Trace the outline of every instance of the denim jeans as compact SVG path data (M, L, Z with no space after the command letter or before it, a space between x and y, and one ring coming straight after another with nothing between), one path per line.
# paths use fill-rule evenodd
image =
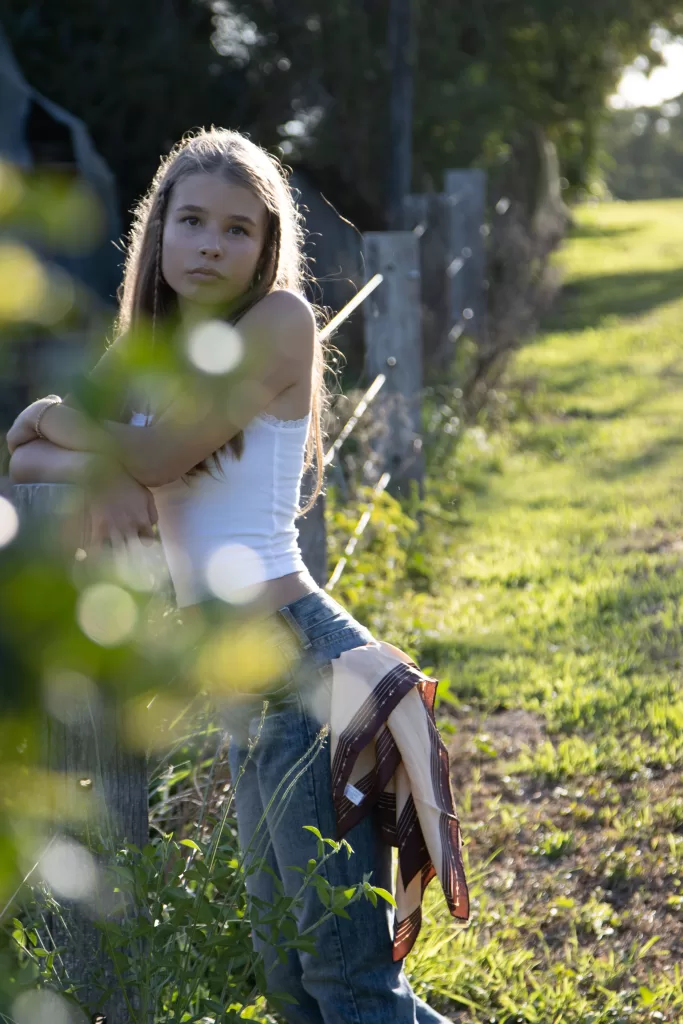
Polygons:
M374 638L323 590L298 599L278 611L302 643L300 656L292 663L290 676L261 723L261 707L256 708L241 739L233 737L229 751L233 780L247 762L235 790L240 845L262 859L270 870L258 870L248 876L247 887L251 899L270 905L276 896L274 877L280 879L287 895L292 897L301 887L302 875L291 867L305 868L310 858L316 858L316 838L303 827L313 824L324 837L336 838L336 825L331 793L329 739L298 778L283 809L276 799L268 811L270 800L289 772L312 748L329 711L331 659ZM393 909L380 898L376 907L364 898L348 907L349 920L334 915L313 932L317 954L293 950L282 963L264 939L254 935L255 946L264 956L270 992L284 993L297 1001L281 1011L290 1024L444 1024L445 1019L414 994L400 964L392 961ZM321 870L330 885L352 887L370 872L372 883L391 890L391 850L380 838L374 817L370 814L346 835L355 853L350 857L343 851L329 859ZM300 933L322 916L325 910L313 887L308 887L298 921ZM258 735L251 757L247 757L246 743ZM257 826L266 813L260 835Z

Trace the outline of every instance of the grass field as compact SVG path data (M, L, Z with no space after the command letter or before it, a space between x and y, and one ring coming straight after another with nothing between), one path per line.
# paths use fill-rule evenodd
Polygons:
M596 205L579 211L573 236L560 257L566 269L566 293L540 337L517 356L486 424L473 429L429 481L428 502L444 514L428 519L423 558L429 565L429 585L407 590L376 614L387 638L406 645L446 683L448 699L440 707L450 724L454 779L476 894L472 928L455 938L446 927L436 891L431 894L435 910L411 965L415 980L447 999L448 1014L460 1022L563 1024L683 1020L683 692L681 687L683 558L683 202Z

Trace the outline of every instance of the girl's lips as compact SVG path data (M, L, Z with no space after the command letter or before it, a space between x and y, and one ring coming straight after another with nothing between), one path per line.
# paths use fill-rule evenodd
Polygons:
M194 277L208 279L223 280L223 275L213 269L205 268L196 268L189 271L187 275Z

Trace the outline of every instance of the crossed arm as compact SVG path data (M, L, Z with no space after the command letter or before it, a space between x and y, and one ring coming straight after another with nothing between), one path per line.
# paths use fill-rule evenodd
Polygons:
M6 437L12 456L9 470L14 480L24 479L31 470L45 478L45 458L63 480L81 476L93 462L88 452L119 466L144 487L156 487L177 479L230 440L276 396L298 381L312 367L315 326L312 312L305 300L286 290L270 293L240 320L240 335L250 368L249 373L235 374L231 381L204 390L202 408L198 411L196 394L177 397L150 427L135 427L106 420L98 424L78 409L63 404L50 406L43 412L45 400L40 400L22 412ZM49 450L36 441L35 422L42 411L40 430L52 446Z
M116 463L103 456L83 451L68 450L43 439L37 439L23 444L14 451L10 464L10 476L14 483L69 483L89 487L88 516L86 523L86 535L82 542L84 546L135 536L142 538L153 538L153 529L158 520L158 515L151 492L128 474Z

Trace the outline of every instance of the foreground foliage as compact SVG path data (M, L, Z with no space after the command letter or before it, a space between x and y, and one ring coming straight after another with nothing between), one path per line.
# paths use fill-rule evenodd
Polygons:
M274 879L277 898L271 905L249 899L245 886L250 874L265 869L269 842L266 828L259 829L248 850L240 852L232 800L240 779L227 778L224 735L213 726L196 732L175 752L178 766L163 759L152 774L152 827L157 836L141 850L131 845L113 849L104 829L98 841L91 833L87 844L95 860L81 850L81 865L98 873L104 900L95 892L81 895L87 913L95 915L108 961L90 971L88 992L69 974L67 952L72 942L64 894L44 880L25 889L17 913L4 927L14 946L18 965L11 969L23 994L15 995L14 1009L21 1024L33 1010L36 1022L47 1024L51 1009L64 1024L82 1024L78 1006L117 989L125 993L126 1014L131 1023L153 1021L218 1024L244 1019L272 1021L270 1013L292 1001L288 993L272 993L266 1006L269 967L252 949L253 932L276 948L281 960L296 950L317 954L316 927L333 915L349 916L347 908L360 899L395 901L388 891L372 885L368 875L351 888L330 885L323 870L326 861L335 856L353 857L353 848L346 840L336 841L322 836L317 828L309 825L311 855L306 868L291 868L301 875L298 893L287 897L280 879ZM322 752L324 733L282 782L265 813L284 814L296 782ZM306 891L313 887L320 903L319 919L301 932L296 922ZM74 855L73 841L57 838L63 856ZM163 830L173 821L178 833ZM186 804L178 816L178 796ZM207 747L213 747L213 756L203 757Z

